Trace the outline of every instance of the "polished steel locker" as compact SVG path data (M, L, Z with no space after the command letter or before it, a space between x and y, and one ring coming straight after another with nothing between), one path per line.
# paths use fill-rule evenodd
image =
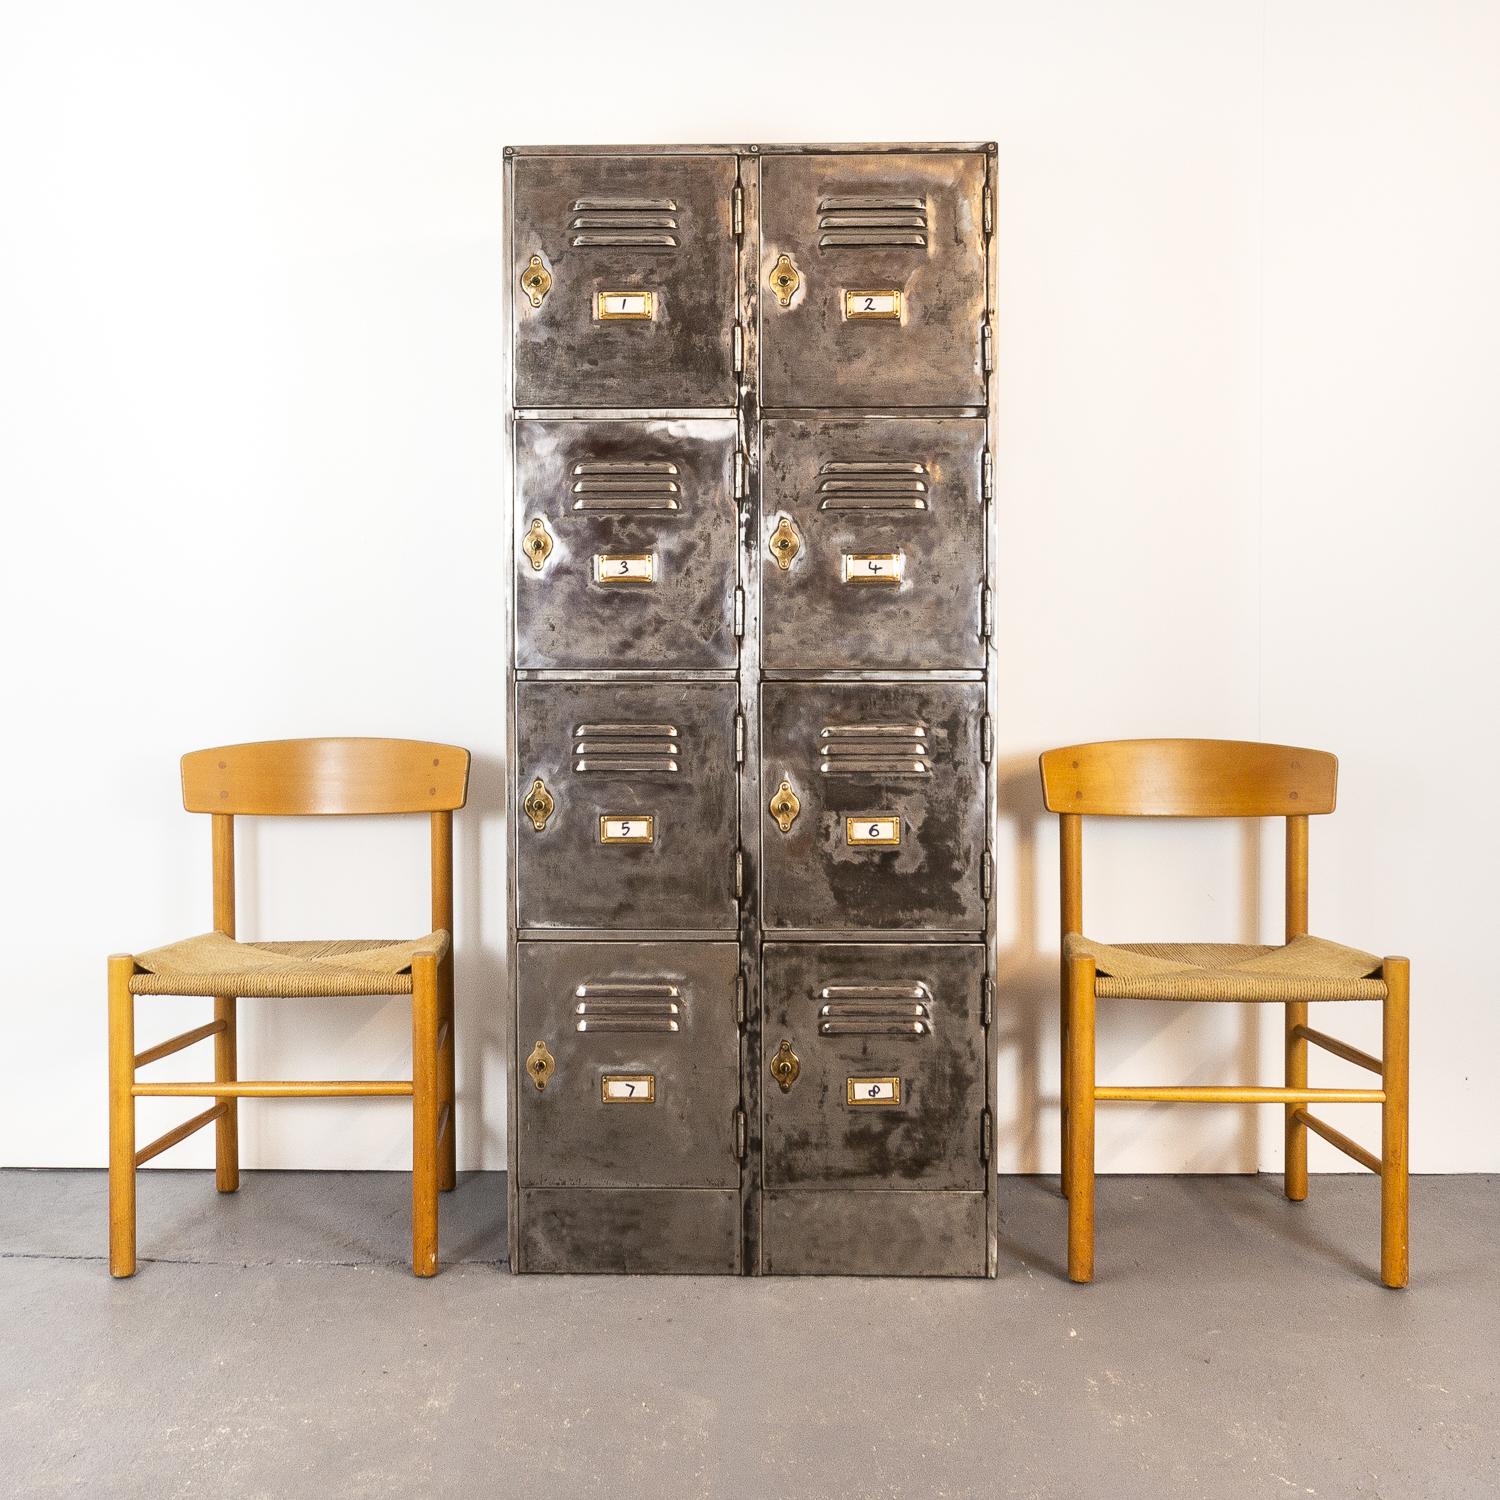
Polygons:
M995 1271L993 913L993 514L994 148L986 145L506 148L509 503L508 823L509 1239L515 1271L993 1275Z

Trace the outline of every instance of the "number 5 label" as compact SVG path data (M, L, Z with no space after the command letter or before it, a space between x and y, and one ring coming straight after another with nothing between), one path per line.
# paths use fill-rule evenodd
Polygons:
M599 843L626 843L650 845L654 843L654 816L646 814L618 815L602 814L599 821Z

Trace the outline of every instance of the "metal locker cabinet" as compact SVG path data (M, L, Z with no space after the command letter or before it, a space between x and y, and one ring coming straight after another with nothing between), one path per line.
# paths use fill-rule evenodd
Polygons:
M793 1274L995 1274L993 952L990 829L993 812L993 146L738 146L506 148L510 661L508 665L509 1234L513 1270Z

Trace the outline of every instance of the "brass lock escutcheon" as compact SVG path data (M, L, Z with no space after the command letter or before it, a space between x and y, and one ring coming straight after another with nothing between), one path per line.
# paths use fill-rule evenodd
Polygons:
M538 1091L544 1091L555 1069L555 1059L542 1039L538 1039L525 1062L525 1069Z
M771 554L782 571L788 570L793 559L801 549L802 541L800 534L789 516L782 514L769 539L768 545Z
M800 274L789 256L784 253L779 256L770 273L770 282L781 307L785 308L789 306L801 281Z
M770 1071L783 1093L789 1092L800 1073L800 1060L789 1039L783 1038L770 1063Z
M528 558L534 571L540 571L555 545L542 517L534 517L521 541L521 549Z
M537 777L533 782L522 804L522 809L537 833L542 832L555 808L555 802L541 778Z
M538 254L532 254L521 275L521 284L527 295L533 308L540 308L553 283L553 279Z
M800 802L789 781L783 779L769 803L769 810L777 822L782 834L789 832L800 811Z

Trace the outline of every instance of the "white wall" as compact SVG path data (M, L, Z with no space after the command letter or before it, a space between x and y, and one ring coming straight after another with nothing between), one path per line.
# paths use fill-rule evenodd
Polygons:
M1491 571L1500 491L1500 9L1481 3L999 3L915 25L906 6L806 6L780 41L763 14L658 2L643 46L634 12L574 4L540 33L512 8L475 4L90 4L0 10L0 493L5 521L4 929L10 974L0 1018L0 1163L96 1165L104 1160L103 958L208 926L208 829L179 809L175 757L199 744L307 733L407 734L462 741L476 752L473 797L458 834L462 1164L503 1165L501 627L500 146L507 141L993 138L1000 142L1001 611L1007 814L1002 825L1002 1169L1055 1163L1055 835L1039 814L1034 753L1070 739L1158 733L1273 737L1334 748L1343 757L1343 811L1314 827L1314 928L1414 959L1414 1163L1420 1171L1500 1169L1500 1120L1477 1071L1500 1052L1500 1011L1480 962L1494 899L1497 602ZM1280 848L1227 825L1091 828L1087 916L1099 935L1276 936ZM246 936L418 931L424 915L423 829L397 823L246 826L241 929ZM1099 1055L1105 1075L1138 1082L1276 1075L1277 1013L1111 1006ZM244 1003L243 1066L272 1077L403 1071L408 1040L401 1002ZM1109 1114L1099 1136L1103 1170L1242 1170L1279 1164L1273 1112L1137 1110ZM245 1105L244 1159L250 1166L404 1166L408 1123L399 1103ZM143 1038L176 1029L201 1006L144 1005ZM1378 1035L1374 1011L1337 1018L1357 1040ZM162 1163L207 1164L206 1135ZM1315 1140L1314 1165L1344 1165Z

